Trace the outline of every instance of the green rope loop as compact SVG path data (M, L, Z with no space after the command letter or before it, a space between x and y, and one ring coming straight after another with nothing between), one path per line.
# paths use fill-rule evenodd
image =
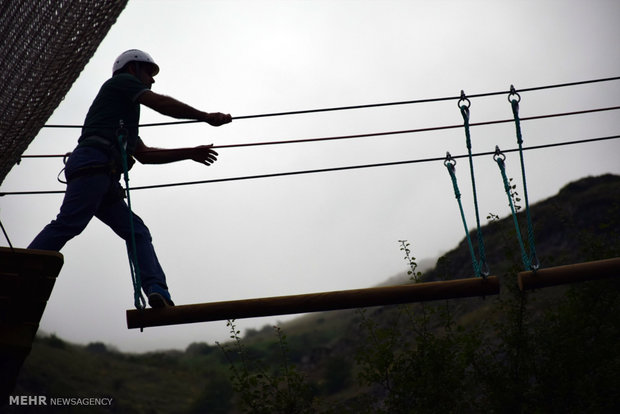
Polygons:
M498 146L496 146L496 151L494 157L494 159L498 165L502 178L505 190L510 206L516 233L521 251L521 256L524 268L527 269L531 269L531 263L525 249L515 209L511 195L511 187L505 171L505 155L500 150Z
M127 201L129 212L131 236L131 244L132 252L128 255L132 282L134 289L134 304L137 309L144 309L146 306L146 302L141 290L141 284L140 271L138 263L133 214L131 206L128 166L127 157L125 135L127 134L127 130L124 127L122 119L120 122L120 127L117 133L118 142L121 154L121 158L126 191Z
M480 259L480 268L483 276L487 276L489 273L486 257L485 249L481 227L475 180L470 130L469 115L469 105L463 104L459 106L464 120L464 124L466 139L466 143L468 151L471 178L473 194L477 228L477 236ZM463 90L461 96L461 101L466 100Z
M536 252L533 226L530 212L528 195L525 169L522 145L523 141L520 123L519 112L519 105L520 97L514 90L514 86L511 85L511 95L516 95L518 99L511 99L509 94L509 100L511 104L512 110L514 116L516 132L519 149L520 162L523 182L526 215L528 236L528 241L530 256L530 269L535 270L539 268L539 264Z
M480 277L481 273L480 268L476 259L475 253L471 239L468 229L462 205L461 198L461 194L459 189L455 172L455 168L456 162L451 156L448 151L444 164L446 167L452 180L455 196L457 200L463 224L470 253L472 260L472 264L474 271L475 277Z

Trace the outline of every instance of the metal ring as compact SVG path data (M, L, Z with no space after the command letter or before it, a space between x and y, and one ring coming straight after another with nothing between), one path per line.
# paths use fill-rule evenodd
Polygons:
M451 155L448 151L446 154L446 158L444 161L444 166L448 167L448 165L454 166L456 165L456 161Z
M501 151L498 146L496 146L495 153L493 156L494 161L498 162L496 161L499 159L501 159L503 161L505 161L506 157L504 153L502 152Z
M515 89L513 84L510 88L510 92L508 95L508 100L511 104L514 100L515 101L518 103L521 101L521 97L518 92L517 93ZM511 96L515 96L518 98L516 99L511 99Z
M458 107L461 108L464 106L465 108L469 109L470 105L471 107L471 103L470 101L466 96L463 90L461 90L461 93L460 98L457 104ZM461 102L465 102L468 104L464 105L461 105Z

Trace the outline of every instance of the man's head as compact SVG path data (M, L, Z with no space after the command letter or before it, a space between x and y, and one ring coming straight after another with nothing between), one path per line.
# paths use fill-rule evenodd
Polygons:
M155 76L159 71L159 67L148 53L142 51L137 49L132 49L124 52L118 56L113 65L113 73L114 75L118 73L132 71L137 72L141 69L149 68L148 69L150 76ZM133 67L129 68L131 64Z

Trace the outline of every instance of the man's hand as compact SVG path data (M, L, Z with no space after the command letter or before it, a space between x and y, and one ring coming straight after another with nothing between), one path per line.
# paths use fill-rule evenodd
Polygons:
M208 166L217 160L218 153L212 149L212 144L206 145L196 147L192 149L191 159L195 161L203 164Z
M225 114L218 112L214 112L212 113L206 113L203 121L208 123L212 126L220 126L231 122L232 118L230 114Z

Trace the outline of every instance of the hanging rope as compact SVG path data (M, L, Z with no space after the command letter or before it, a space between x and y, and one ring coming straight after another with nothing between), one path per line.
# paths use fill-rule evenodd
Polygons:
M455 172L456 161L447 151L446 156L444 163L448 171L452 181L455 195L458 203L465 232L467 241L469 248L472 260L472 264L474 271L475 277L481 277L481 272L475 254L473 246L468 229L462 205L461 198L461 193L460 193Z
M485 248L481 228L478 205L474 171L470 130L469 117L469 108L471 104L469 100L465 95L464 91L461 91L461 99L457 102L464 120L464 124L470 169L474 203L477 226L477 235L480 260L479 268L481 273L486 277L489 273L488 266L486 260Z
M530 269L535 270L539 268L539 264L535 248L534 233L529 206L527 187L522 144L523 142L519 116L519 103L521 99L520 95L516 91L512 84L508 97L508 101L511 103L512 111L514 116L517 139L518 144L522 176L525 203L528 237L528 241L530 256Z
M120 150L127 198L127 204L129 209L129 213L131 237L131 252L129 252L129 260L132 282L134 289L134 304L137 309L144 309L146 306L146 302L141 290L141 281L137 255L133 214L131 206L129 179L127 156L126 147L127 143L126 138L128 132L121 119L119 128L117 131L117 137Z
M7 241L12 252L13 250L14 252L14 248L6 231L3 225L1 219L0 222L0 228L1 228L5 238L6 238Z
M497 145L494 158L500 170L505 190L509 203L515 227L517 237L521 251L521 256L524 268L525 269L531 269L531 263L524 246L513 200L511 194L511 187L505 171L505 155L500 150Z

